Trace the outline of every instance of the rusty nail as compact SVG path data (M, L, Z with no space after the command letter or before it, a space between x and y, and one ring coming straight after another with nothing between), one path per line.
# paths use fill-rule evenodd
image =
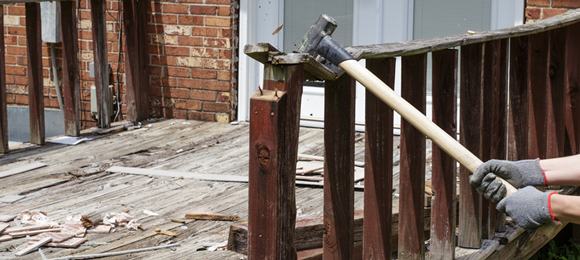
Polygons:
M260 95L263 95L263 91L260 87L260 86L259 84L258 88L260 91Z

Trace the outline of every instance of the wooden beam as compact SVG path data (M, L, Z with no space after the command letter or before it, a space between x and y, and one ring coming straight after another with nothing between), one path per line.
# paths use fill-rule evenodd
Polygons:
M125 39L124 43L125 51L126 91L127 121L136 122L144 120L149 117L149 81L148 66L149 62L148 58L147 33L147 8L149 1L145 0L132 0L128 1L123 1Z
M391 234L392 198L393 136L393 111L383 102L366 89L365 116L366 127L365 140L365 182L364 203L365 217L364 226L363 259L391 259ZM366 66L372 73L376 75L389 86L393 87L395 83L395 58L379 59L367 60Z
M8 135L7 109L7 97L6 86L5 63L5 53L4 30L4 24L3 11L0 14L0 28L2 28L0 31L0 68L4 68L0 70L0 153L7 153L9 149L8 144L9 144ZM0 3L0 10L5 10L3 8L3 7Z
M480 43L461 47L460 101L460 109L461 113L460 120L460 143L473 153L476 157L481 158L481 138L482 116L483 63L484 45ZM470 248L479 248L481 244L482 231L481 200L482 196L469 183L468 178L470 173L465 167L461 167L459 172L460 182L459 232L458 246Z
M540 140L546 142L546 154L544 158L552 158L565 156L566 127L565 123L566 107L566 75L567 73L566 62L568 55L566 51L567 27L550 31L549 64L547 93L546 134L546 140Z
M546 158L546 144L545 140L547 139L546 130L547 116L546 118L547 106L547 100L546 96L549 90L549 67L550 33L547 32L529 36L529 61L530 83L528 111L529 120L528 149L527 158Z
M79 121L80 83L80 80L77 54L78 50L78 33L76 25L76 13L75 2L69 1L63 1L61 4L62 37L63 67L63 79L65 122L65 135L70 136L79 136L80 132Z
M570 152L572 154L576 154L580 153L580 50L578 47L578 42L580 42L580 23L578 23L567 27L566 46L566 79L566 101L565 122L567 135L569 140Z
M107 44L106 19L105 15L106 7L106 0L91 0L91 11L92 33L94 59L95 81L97 96L98 115L101 128L110 128L112 111L110 111L109 101L111 97L109 91L109 70Z
M248 255L250 259L296 259L296 251L294 245L294 232L296 215L295 194L294 188L298 145L300 102L302 92L303 74L303 65L283 66L266 65L264 76L264 90L258 90L252 97L250 103L251 114L250 121L249 211Z
M457 174L456 163L457 162L434 144L432 146L432 182L434 191L437 195L432 202L431 243L431 252L433 259L455 259L456 234L455 230L456 224L456 178ZM432 95L433 101L432 109L433 121L451 136L456 136L457 104L457 79L458 51L450 49L434 52L432 55Z
M508 159L512 160L527 159L528 145L528 127L530 126L528 122L529 82L530 78L529 63L529 51L528 36L511 38L510 43L509 97L509 102L510 106L509 113L508 136Z
M424 258L425 250L425 237L420 227L424 218L423 214L425 186L425 153L426 137L409 123L405 120L401 120L400 163L399 207L400 207L399 221L400 235L398 239L398 244L399 248L398 255L399 259L420 259ZM417 55L402 57L402 67L401 96L417 109L424 114L426 109L426 79L427 57L426 53Z
M40 3L25 3L26 21L27 56L28 72L28 81L29 103L31 144L45 144L44 100L43 80L42 63L42 51L41 46L42 42L41 37L41 20Z
M354 234L354 148L355 82L353 78L348 75L344 75L335 81L325 81L325 117L324 140L325 153L324 172L324 217L325 229L323 249L324 259L349 259L353 258Z

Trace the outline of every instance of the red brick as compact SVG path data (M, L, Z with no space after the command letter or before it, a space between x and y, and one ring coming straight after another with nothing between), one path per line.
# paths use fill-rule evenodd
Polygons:
M232 51L230 50L220 50L220 53L219 58L222 59L231 59L232 57Z
M203 25L204 23L204 18L201 16L191 16L179 15L178 18L178 24L183 25Z
M148 53L151 54L162 54L163 52L163 45L159 45L149 44L148 47Z
M543 19L551 17L557 15L561 14L567 11L566 9L551 9L546 8L542 9L542 17Z
M225 29L224 28L220 29L220 31L219 36L222 37L228 38L232 36L232 29Z
M230 91L231 85L232 84L228 81L214 81L206 80L204 83L204 89L206 90L225 91Z
M162 8L161 7L161 3L155 2L157 3L151 3L148 7L148 11L155 12L161 12Z
M183 3L203 3L204 0L181 0L178 2Z
M188 12L188 10L187 5L179 4L169 4L165 3L162 5L163 9L163 13L170 13L183 14L187 14Z
M550 2L550 0L527 0L527 6L549 6Z
M580 6L580 1L576 0L552 0L552 7L556 7L575 8L579 8Z
M8 104L14 104L16 99L15 95L16 96L17 95L11 94L6 94L6 100Z
M9 15L25 15L25 7L21 6L8 6L6 7L7 11L6 14Z
M193 78L204 79L215 79L217 76L217 71L213 70L197 69L192 69L192 76Z
M210 112L219 112L228 113L229 111L229 103L220 103L208 102L204 102L203 105L203 111Z
M162 67L160 66L149 66L148 69L150 75L161 75L162 69Z
M149 94L152 96L162 96L162 94L163 88L159 87L151 86L149 88Z
M84 20L90 20L91 18L91 12L86 10L80 10L79 13L79 19Z
M216 58L217 58L218 54L218 50L217 49L209 48L192 48L191 51L191 56L194 57Z
M194 110L201 110L202 106L202 102L198 101L188 100L183 100L177 99L179 100L175 100L175 108L179 109Z
M165 53L166 55L185 56L189 56L190 52L190 48L188 47L183 47L169 46L165 46Z
M212 91L195 90L191 90L190 93L190 99L208 101L216 101L216 92Z
M537 8L527 7L525 11L525 16L526 18L539 19L541 15L541 8Z
M176 78L166 77L151 77L151 85L156 86L168 86L172 85L172 82L174 85L177 80Z
M218 97L218 101L221 102L230 102L230 93L226 92L221 92L223 93L219 93Z
M215 15L217 12L217 8L216 6L204 5L191 5L190 8L190 13L192 14L211 15Z
M194 36L204 36L217 37L217 28L198 27L192 27L191 35Z
M204 45L203 40L203 38L199 37L189 37L181 36L179 37L178 38L178 43L179 45L192 46L202 46Z
M83 39L90 40L92 39L92 31L81 31L78 35L79 39Z
M231 0L206 0L206 4L231 4Z
M215 120L215 114L213 113L194 112L189 112L188 114L189 120L193 120L206 121L214 122Z
M231 15L231 7L229 6L219 6L218 9L217 14L221 16L227 16Z
M5 60L5 64L17 64L17 57L12 55L6 55Z
M204 88L203 87L203 80L199 79L182 78L178 78L177 81L177 86L181 87L181 88L200 89Z
M6 29L6 34L13 35L26 35L26 28L24 27L7 26Z
M147 29L148 33L159 34L163 34L164 32L164 25L147 24Z
M26 67L22 66L5 66L5 72L6 74L17 75L26 75Z
M155 55L151 55L151 64L160 65L164 65L175 66L176 64L176 60L174 56Z
M15 77L11 75L6 75L6 84L15 84Z
M159 14L155 14L153 15L152 16L152 22L154 23L173 24L177 24L177 15L169 15Z
M209 59L205 59L204 62L204 68L209 69L228 70L231 68L231 60L223 60Z
M25 105L27 105L29 101L29 99L27 95L15 95L15 100L16 104Z
M175 103L172 99L168 98L163 98L155 96L153 96L150 98L150 102L151 106L156 107L164 107L169 108L174 107Z
M190 77L190 70L189 68L171 67L166 67L165 70L165 76L184 77Z
M205 38L204 41L203 45L207 47L224 48L230 48L230 41L229 39L217 38Z
M189 95L189 91L188 89L170 88L164 88L163 91L164 97L177 98L187 99Z
M5 42L5 45L16 45L17 43L18 36L8 36L7 34L4 38Z
M230 27L232 19L228 17L206 17L205 20L205 25L208 26L226 27Z
M230 81L232 79L231 72L229 71L219 71L218 74L218 80L226 81Z
M183 110L172 109L164 108L163 111L163 117L168 118L187 119L187 111Z

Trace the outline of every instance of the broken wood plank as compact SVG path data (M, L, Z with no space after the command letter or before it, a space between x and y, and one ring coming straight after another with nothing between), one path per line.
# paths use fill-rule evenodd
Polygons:
M5 171L1 172L0 173L0 178L2 178L21 173L25 172L39 168L47 166L46 164L37 162L35 163L31 163L20 167Z
M0 234L2 234L5 229L11 225L7 223L0 223Z
M39 241L38 241L24 249L14 254L17 256L20 256L25 255L29 253L50 242L51 242L52 238L51 237L47 237L47 238L42 239Z
M8 235L3 235L1 236L0 237L0 242L2 242L12 240L12 236Z
M22 227L18 227L8 228L1 233L2 234L6 234L16 232L20 232L34 230L44 229L51 228L51 225L46 224L44 225L37 225Z
M97 225L99 226L94 226L86 231L88 232L86 233L110 233L110 231L112 227L107 225Z
M230 221L239 221L240 217L236 215L216 214L193 213L192 213L187 213L185 216L186 219L207 220L211 220Z
M14 238L27 236L28 235L35 235L43 233L52 232L61 232L62 228L56 228L52 229L46 229L36 230L17 232L13 232L7 233Z
M51 242L58 243L65 241L75 236L73 235L75 234L61 233L51 232L47 232L45 233L41 233L35 236L30 237L27 239L30 245L31 241L33 243L41 240L48 237L52 238Z
M7 222L13 220L15 217L15 215L0 215L0 222Z
M455 251L455 255L457 260L474 260L487 259L501 244L496 240L483 240L482 243L481 248L473 249L457 247Z
M142 252L168 248L181 246L178 242L173 244L153 247L144 248L129 250L114 252L95 254L80 256L68 256L60 258L52 259L53 260L65 260L84 259L88 259L99 258L115 256L128 254L132 254Z
M79 246L81 244L87 241L87 239L85 238L81 238L75 237L65 241L57 243L52 243L52 242L45 245L46 246L54 247L71 248L75 248Z
M298 175L297 177L296 175L296 180L314 181L323 181L324 179L323 177L319 176L302 176Z
M184 223L187 222L183 219L174 218L170 218L171 221L178 223Z
M229 175L213 174L208 174L188 172L184 172L164 170L143 169L139 168L116 166L114 166L106 170L107 172L116 173L120 173L135 174L151 176L168 177L179 178L179 177L196 179L200 180L211 181L238 182L248 182L248 176Z
M0 202L9 203L13 203L23 199L27 197L26 196L14 195L8 195L0 198Z
M156 230L155 228L155 232L158 234L160 234L170 236L175 236L179 235L177 233L165 230L162 230L157 228Z

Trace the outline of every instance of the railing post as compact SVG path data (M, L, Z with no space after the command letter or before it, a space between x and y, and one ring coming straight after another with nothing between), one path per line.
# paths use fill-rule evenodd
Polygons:
M26 35L27 45L28 81L29 103L31 144L45 144L45 139L44 104L44 98L42 64L42 51L41 46L42 42L41 37L41 20L40 3L25 3L26 15Z
M565 128L566 102L566 75L567 71L566 64L566 60L568 56L566 50L567 28L556 29L550 32L550 38L551 40L549 54L549 82L547 90L547 115L546 133L547 139L545 140L546 144L546 153L545 158L551 158L565 156L566 126Z
M529 118L529 124L528 153L521 159L534 158L546 158L546 144L545 140L547 139L546 130L547 119L546 115L547 109L547 96L549 89L548 85L549 77L549 65L550 35L549 31L529 36L529 63L530 81L529 79L530 96L527 110Z
M278 66L265 63L264 84L264 90L258 90L252 97L250 104L250 147L249 192L248 258L257 260L268 259L296 259L294 236L296 215L295 194L295 179L298 144L300 104L304 78L302 65Z
M325 155L324 170L324 225L323 248L323 259L352 259L354 242L354 148L355 82L353 78L345 74L336 80L325 82L325 115L324 138Z
M0 23L0 69L0 88L0 153L8 153L8 137L7 114L7 106L6 87L5 64L5 53L4 32L3 5L0 5Z
M432 259L455 259L456 223L456 179L457 173L455 160L440 149L437 145L432 144L432 179L433 189L436 195L432 201L431 210L431 249ZM457 128L456 122L457 108L457 78L458 50L449 49L432 53L432 99L433 97L432 108L433 122L437 124L451 136L456 136Z
M508 160L526 159L528 150L528 129L529 125L528 120L529 81L530 77L529 64L529 50L528 35L519 37L511 38L510 45L510 58L509 81L509 101L510 107L509 111L508 138Z
M80 84L77 51L78 53L78 33L76 25L76 13L75 2L71 1L61 1L62 25L62 39L63 67L64 114L65 134L69 136L79 136L80 133L79 120Z
M481 138L482 114L483 62L484 46L481 42L461 47L460 106L460 142L477 157L481 158ZM459 233L458 246L469 248L480 248L481 244L482 230L482 196L469 183L468 179L470 172L464 167L460 167L460 184Z
M570 154L576 154L580 153L580 48L578 48L578 42L580 42L580 23L575 23L577 24L569 25L566 29L566 58L566 86L566 100L565 123L568 137L570 141Z
M91 0L91 12L92 34L93 44L95 79L95 83L97 98L98 115L101 128L110 128L112 110L111 112L107 101L110 97L110 94L108 90L109 86L108 56L107 47L106 16L105 18L106 4L106 0Z
M365 116L366 127L365 142L365 180L364 203L363 241L363 259L391 259L392 201L393 135L393 111L383 102L366 89ZM394 88L395 74L395 58L371 59L366 61L366 67L389 86Z
M405 120L401 120L400 159L399 212L399 230L398 245L399 249L398 254L399 259L424 259L425 255L424 232L425 160L426 137ZM417 54L419 55L406 56L402 57L402 79L401 94L404 99L423 113L425 113L426 107L426 74L427 54Z

